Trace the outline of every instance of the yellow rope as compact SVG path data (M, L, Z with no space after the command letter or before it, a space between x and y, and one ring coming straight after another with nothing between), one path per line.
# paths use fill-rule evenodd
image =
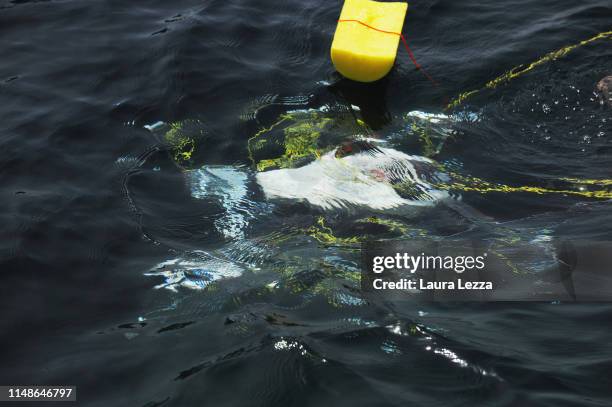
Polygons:
M281 124L285 121L289 119L289 117L284 115L283 115L280 120L279 120L273 124L268 128L264 128L260 130L254 135L248 139L247 144L248 156L254 166L256 164L253 155L251 147L251 142L257 138L261 135L272 130L276 127Z
M608 31L597 34L593 37L575 44L566 46L558 50L549 53L527 65L520 65L514 68L494 79L486 83L482 88L466 92L460 94L446 106L447 110L457 107L462 104L465 100L486 89L493 89L500 85L508 82L523 75L541 65L565 56L577 48L587 45L598 40L607 38L612 40L612 31Z
M591 191L583 190L555 189L533 186L511 186L493 183L474 177L468 177L452 172L445 171L453 180L451 183L442 183L434 185L438 188L446 190L453 190L469 192L489 193L494 192L506 193L521 192L539 194L558 194L579 196L597 199L612 199L612 190L601 190ZM593 179L588 179L562 178L561 180L577 184L602 186L603 187L612 185L612 180L608 179L597 180ZM440 170L444 170L444 166L440 166Z

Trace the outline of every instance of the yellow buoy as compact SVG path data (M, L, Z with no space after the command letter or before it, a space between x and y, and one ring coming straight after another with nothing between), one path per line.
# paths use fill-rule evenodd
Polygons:
M331 57L336 70L349 79L362 82L371 82L383 78L391 69L395 60L401 33L408 6L406 2L380 2L368 0L345 0L331 47Z

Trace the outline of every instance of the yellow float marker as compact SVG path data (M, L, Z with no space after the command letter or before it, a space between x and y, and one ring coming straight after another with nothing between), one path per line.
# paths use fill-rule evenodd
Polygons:
M336 70L349 79L362 82L372 82L382 78L391 70L395 60L408 4L404 2L380 2L368 0L345 0L331 47L331 58Z

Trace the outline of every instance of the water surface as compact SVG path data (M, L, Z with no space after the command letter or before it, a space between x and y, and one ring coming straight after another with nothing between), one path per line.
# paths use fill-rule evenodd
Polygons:
M329 61L329 48L342 2L254 1L0 1L0 166L2 207L1 380L4 384L77 384L80 406L296 405L609 405L612 344L608 327L612 308L606 304L443 304L369 301L355 288L360 264L356 237L369 234L381 238L435 237L439 239L469 233L481 238L543 243L559 238L600 241L611 239L609 188L611 154L612 111L600 105L593 91L598 80L612 73L611 39L593 42L491 90L482 91L449 112L443 112L444 99L478 88L514 67L537 60L540 56L611 29L612 6L606 1L422 1L411 3L404 32L415 55L442 87L433 87L401 51L395 68L385 80L365 87L340 79ZM343 204L331 211L295 202L270 202L256 182L257 169L249 155L249 139L295 110L324 113L336 121L355 113L354 132L385 141L403 154L427 155L445 168L442 175L424 171L430 182L449 183L444 172L487 181L486 188L450 191L452 204L393 213ZM178 162L160 133L145 128L156 123L192 123L190 135L204 134L188 164ZM427 150L410 124L414 114L450 114L449 120L434 127L436 146ZM387 222L377 226L366 220L374 216Z

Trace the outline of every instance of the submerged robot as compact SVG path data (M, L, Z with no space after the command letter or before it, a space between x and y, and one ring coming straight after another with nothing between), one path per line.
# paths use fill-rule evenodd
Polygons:
M387 238L406 236L425 236L428 231L410 224L410 218L445 201L453 201L459 197L437 185L450 181L442 167L430 157L437 153L450 133L449 116L410 112L399 120L398 130L384 137L372 133L353 110L337 106L324 106L316 109L301 109L284 111L249 137L245 151L250 165L207 165L198 159L198 152L207 144L206 124L191 120L172 124L160 123L147 127L167 145L172 159L184 176L192 196L196 199L214 199L222 209L223 214L213 221L218 234L226 244L214 254L201 252L181 256L161 265L152 274L165 276L167 287L187 286L193 288L204 288L212 281L239 275L246 269L261 267L263 257L273 257L276 264L284 255L287 261L277 270L281 274L295 267L302 269L310 267L305 263L322 261L323 255L307 256L301 264L295 264L289 250L283 248L288 240L297 239L303 247L337 247L352 250L368 237Z
M450 180L440 165L431 158L438 152L451 132L449 116L410 112L402 118L401 130L386 139L369 133L363 121L353 116L346 110L326 106L322 108L289 111L282 113L278 119L249 138L246 149L252 165L248 167L199 165L193 162L197 147L206 144L205 131L196 129L204 126L198 122L186 122L170 125L159 125L151 130L159 134L169 146L175 162L186 174L192 186L198 176L206 178L206 174L241 173L242 181L252 180L268 202L303 203L322 211L337 209L383 211L393 210L401 212L401 208L432 206L450 196L442 185Z

